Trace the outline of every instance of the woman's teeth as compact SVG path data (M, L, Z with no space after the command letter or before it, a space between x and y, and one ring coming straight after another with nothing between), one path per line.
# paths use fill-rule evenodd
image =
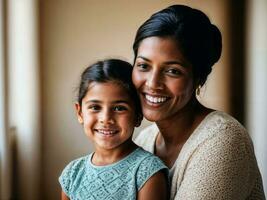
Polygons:
M166 101L167 99L167 97L154 97L149 95L145 95L146 100L147 100L152 103L161 103Z

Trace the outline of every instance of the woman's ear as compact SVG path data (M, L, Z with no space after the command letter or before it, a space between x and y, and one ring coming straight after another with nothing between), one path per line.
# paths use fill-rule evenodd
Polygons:
M76 113L78 121L80 124L83 124L83 120L82 111L81 105L77 102L75 104Z
M194 90L196 95L199 96L200 94L201 87L200 82L200 81L198 78L194 83Z

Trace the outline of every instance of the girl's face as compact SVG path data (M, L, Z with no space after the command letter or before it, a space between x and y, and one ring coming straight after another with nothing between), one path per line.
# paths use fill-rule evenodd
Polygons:
M76 107L79 122L83 124L84 130L86 134L93 142L95 144L96 150L102 150L100 149L110 150L119 148L123 148L123 144L131 140L132 134L137 123L135 112L134 104L124 88L120 84L113 82L100 83L96 82L93 82L89 84L88 90L86 96L82 100L82 107L77 102Z
M179 113L191 99L194 92L193 78L192 67L182 54L176 42L172 38L149 37L142 41L139 46L132 75L133 81L140 95L143 113L145 118L151 121L159 121L169 119Z

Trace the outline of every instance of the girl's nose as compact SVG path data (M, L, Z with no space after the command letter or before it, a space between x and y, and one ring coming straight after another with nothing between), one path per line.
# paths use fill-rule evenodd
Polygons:
M114 122L115 122L111 112L109 111L104 111L100 113L99 119L100 123L105 125L108 124L114 124Z
M150 89L154 90L157 89L163 89L163 77L162 79L161 74L159 71L153 70L155 71L152 71L148 74L146 82L146 86Z

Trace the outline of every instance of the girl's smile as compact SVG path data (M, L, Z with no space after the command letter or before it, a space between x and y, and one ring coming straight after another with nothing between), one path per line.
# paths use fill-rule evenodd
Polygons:
M79 104L76 104L77 111L79 120L83 125L86 134L94 143L97 150L112 150L120 148L124 148L124 143L131 141L131 137L137 122L134 105L125 88L121 85L115 82L110 81L103 83L93 82L89 84L88 90L85 96L82 101L82 105L80 108Z

